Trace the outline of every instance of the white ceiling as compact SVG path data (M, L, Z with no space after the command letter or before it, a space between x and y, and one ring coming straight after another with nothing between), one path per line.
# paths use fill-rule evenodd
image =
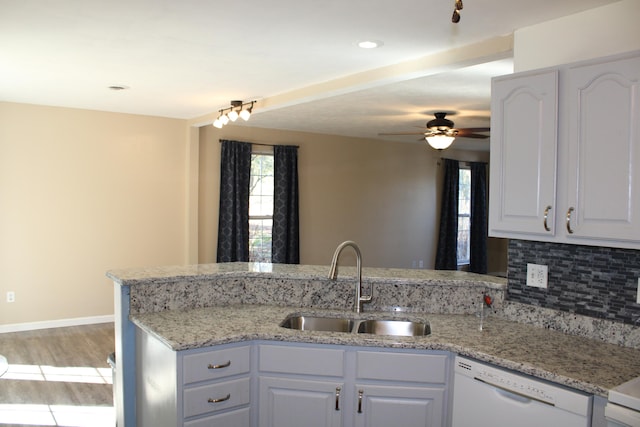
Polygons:
M216 111L229 106L229 101L259 99L252 120L242 125L286 129L380 139L377 133L410 131L430 120L434 111L458 112L452 118L458 127L489 126L490 77L511 72L510 35L517 29L616 1L605 0L465 0L460 24L451 24L454 0L260 0L231 1L209 0L0 0L0 101L39 104L188 119L213 117ZM369 50L358 48L356 42L365 39L382 40L383 47ZM389 137L395 141L414 142L417 137ZM130 89L116 92L107 88L113 85L125 85ZM468 140L474 147L487 148L476 140Z

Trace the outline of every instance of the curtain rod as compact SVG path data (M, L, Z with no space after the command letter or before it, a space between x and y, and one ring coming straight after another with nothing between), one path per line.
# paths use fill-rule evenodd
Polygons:
M488 164L488 162L471 161L463 160L452 159L441 157L440 158L437 163L438 167L441 163L440 160L455 160L461 163L467 164L468 165L472 163Z
M262 143L258 143L248 142L249 144L263 146L269 146L273 147L278 146L283 146L299 148L299 146L298 145L280 144L274 144ZM219 143L222 143L223 139L219 139Z

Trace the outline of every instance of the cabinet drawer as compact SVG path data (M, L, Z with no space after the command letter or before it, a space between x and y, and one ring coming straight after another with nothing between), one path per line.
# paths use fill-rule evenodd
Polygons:
M188 355L183 358L183 368L184 384L200 381L222 378L233 375L250 372L250 346L243 346Z
M250 382L249 378L243 378L235 380L228 381L185 389L183 394L184 416L185 418L248 404L250 400Z
M313 348L306 348L283 346L278 346L262 345L260 348L259 367L260 371L294 374L301 374L331 376L338 376L342 377L344 374L344 351L335 349Z
M213 426L236 427L246 427L250 425L250 412L249 408L245 408L229 412L222 414L213 415L208 417L183 423L185 427L209 427Z
M356 374L358 379L384 380L403 381L434 383L446 383L448 378L447 369L447 362L448 356L443 354L416 354L385 352L359 351L356 353L357 363Z

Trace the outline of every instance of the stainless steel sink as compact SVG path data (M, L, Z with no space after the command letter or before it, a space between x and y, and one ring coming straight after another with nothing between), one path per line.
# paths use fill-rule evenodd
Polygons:
M316 331L337 332L380 335L401 336L425 336L431 333L430 323L419 321L398 320L383 319L355 320L350 318L298 315L294 315L286 318L280 325L281 327L305 331Z
M353 319L343 318L321 317L300 315L286 318L280 326L291 329L314 331L348 332L352 332L354 325Z
M363 333L379 335L406 336L423 336L431 334L430 324L423 322L392 320L375 320L365 320L360 322L357 329L357 333Z

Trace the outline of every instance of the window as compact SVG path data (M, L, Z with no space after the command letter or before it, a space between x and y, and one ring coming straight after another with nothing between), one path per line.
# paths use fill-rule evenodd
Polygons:
M459 171L459 177L458 214L458 224L457 247L457 266L468 265L470 261L470 239L471 189L471 169L461 167Z
M274 193L274 156L270 153L253 153L251 157L251 173L249 199L249 262L271 262L272 256L273 197Z

